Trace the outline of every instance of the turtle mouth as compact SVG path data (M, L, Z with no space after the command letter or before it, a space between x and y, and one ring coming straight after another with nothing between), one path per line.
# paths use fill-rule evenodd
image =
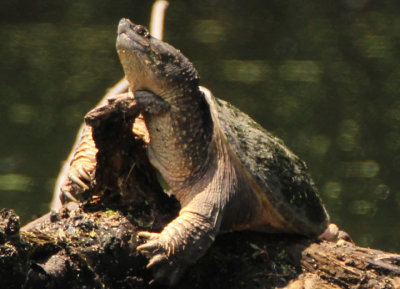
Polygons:
M117 49L121 51L127 50L132 51L138 51L143 52L147 51L150 46L149 41L150 37L149 33L143 26L134 24L128 19L124 18L120 20L118 27L118 34L116 44Z

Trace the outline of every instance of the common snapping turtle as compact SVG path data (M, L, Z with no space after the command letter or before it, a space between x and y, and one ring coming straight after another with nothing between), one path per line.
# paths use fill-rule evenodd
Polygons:
M199 76L191 62L178 50L166 43L152 37L143 26L133 24L127 19L122 19L119 24L116 47L125 73L138 104L141 108L150 137L147 153L151 164L158 170L181 205L179 216L171 222L160 232L141 232L140 236L146 238L146 243L136 248L150 258L148 268L153 268L155 280L171 285L175 284L188 265L197 261L211 245L219 232L248 229L261 230L267 232L281 232L296 233L308 236L317 236L326 229L329 217L318 196L317 190L307 173L305 164L278 139L266 131L248 116L225 101L214 98L207 89L199 86ZM72 180L88 179L84 168L73 171Z

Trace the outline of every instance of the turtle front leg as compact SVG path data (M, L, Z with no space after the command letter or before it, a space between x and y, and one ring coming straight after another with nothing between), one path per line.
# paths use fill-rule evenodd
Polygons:
M135 100L136 100L138 104L145 112L156 115L157 114L163 113L167 111L171 108L170 104L164 100L158 95L150 91L144 90L136 90L134 93Z
M214 221L197 213L188 211L182 211L180 215L166 226L161 233L141 232L137 235L146 239L146 243L137 247L137 250L147 256L150 260L147 267L153 269L154 281L171 286L175 286L188 266L194 263L201 257L202 257L213 242L218 231Z

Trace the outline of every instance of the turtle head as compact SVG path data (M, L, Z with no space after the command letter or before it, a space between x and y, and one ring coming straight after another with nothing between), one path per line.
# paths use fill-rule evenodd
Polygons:
M151 36L146 28L140 25L133 24L129 19L121 19L118 28L118 35L116 45L117 51L126 76L131 85L132 89L136 90L141 89L147 89L161 96L168 95L168 91L177 91L177 89L192 89L198 86L199 78L198 74L192 63L177 49L170 45L162 41Z

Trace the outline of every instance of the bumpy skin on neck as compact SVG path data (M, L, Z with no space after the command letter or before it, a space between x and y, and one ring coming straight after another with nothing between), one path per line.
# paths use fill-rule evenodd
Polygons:
M181 199L180 192L184 187L188 187L204 174L205 164L210 156L209 147L212 136L213 125L211 119L210 112L206 102L200 91L189 92L182 90L181 95L176 95L167 99L170 106L170 111L159 114L144 113L144 117L151 137L150 145L148 149L148 153L151 163L158 169L178 198Z

